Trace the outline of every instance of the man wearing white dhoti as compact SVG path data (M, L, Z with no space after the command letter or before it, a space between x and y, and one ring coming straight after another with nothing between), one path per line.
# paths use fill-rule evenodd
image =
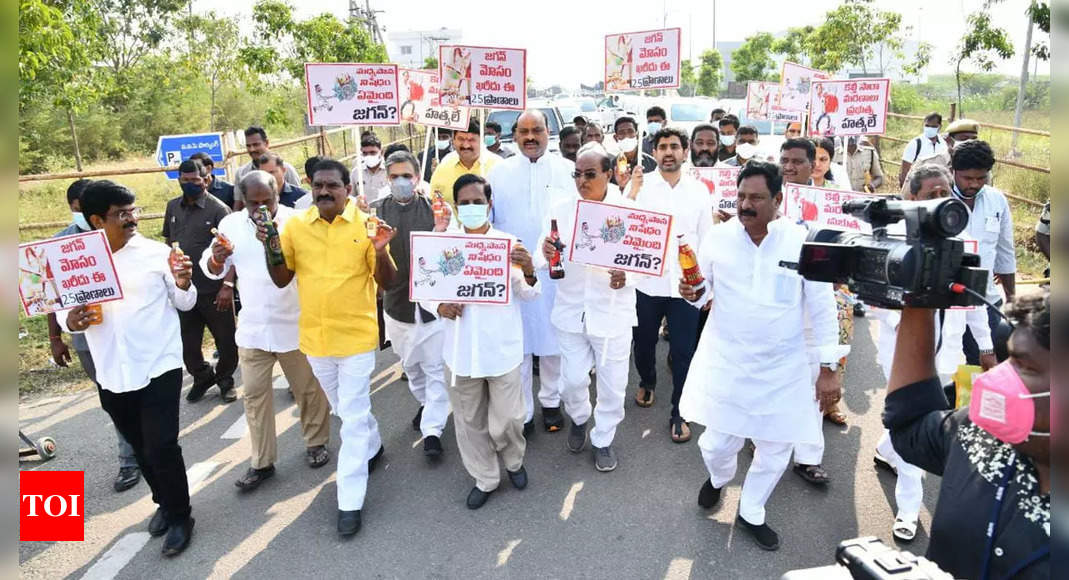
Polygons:
M826 408L841 397L840 379L832 369L839 357L836 309L831 284L806 281L783 263L796 263L806 236L805 228L776 217L782 198L782 176L777 165L752 160L739 174L738 218L712 228L700 247L698 263L705 280L697 287L679 281L680 296L699 308L712 299L710 321L700 338L679 408L684 418L707 426L698 443L711 478L700 488L699 505L710 509L718 503L723 488L736 475L737 455L748 437L755 442L754 458L743 485L737 521L764 550L777 550L780 538L765 521L764 505L787 467L795 443L817 442L821 425L817 407ZM820 368L814 391L804 333L807 312L812 325L814 341L819 353Z

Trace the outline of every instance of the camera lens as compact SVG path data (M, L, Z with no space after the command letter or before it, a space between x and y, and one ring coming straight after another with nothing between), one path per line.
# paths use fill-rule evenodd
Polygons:
M949 237L956 236L966 228L969 219L968 210L964 203L955 199L947 199L937 207L934 221L943 237Z

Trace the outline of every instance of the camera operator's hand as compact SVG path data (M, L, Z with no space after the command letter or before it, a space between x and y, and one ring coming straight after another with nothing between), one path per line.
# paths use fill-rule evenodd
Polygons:
M819 402L820 411L823 413L830 409L841 400L841 385L838 372L825 368L821 368L816 384L816 398Z
M905 307L902 311L888 386L888 394L911 384L937 376L935 361L935 315L932 309Z

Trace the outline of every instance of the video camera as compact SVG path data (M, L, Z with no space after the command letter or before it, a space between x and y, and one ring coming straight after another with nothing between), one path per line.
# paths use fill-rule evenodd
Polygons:
M920 202L885 199L850 200L842 204L842 211L872 225L872 235L831 229L812 230L803 246L798 267L799 274L808 280L847 284L861 302L874 306L895 309L905 306L939 309L955 306L983 305L981 298L986 294L989 272L980 268L979 255L965 252L963 240L954 237L966 228L970 214L964 203L951 197ZM905 219L905 236L887 234L887 225Z
M861 537L841 542L836 550L836 565L789 571L780 578L783 580L952 580L953 576L940 569L936 564L925 558L917 556L907 551L897 551L876 537Z

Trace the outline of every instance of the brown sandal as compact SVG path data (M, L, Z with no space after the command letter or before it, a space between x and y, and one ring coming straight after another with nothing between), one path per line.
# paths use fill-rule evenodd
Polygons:
M847 426L847 418L845 414L839 410L838 404L834 405L824 413L824 419L838 426Z
M688 423L680 418L673 418L670 423L670 431L673 442L678 443L685 443L691 439L691 431Z
M655 401L655 394L653 389L649 389L640 386L634 400L638 406L645 408L651 407Z

